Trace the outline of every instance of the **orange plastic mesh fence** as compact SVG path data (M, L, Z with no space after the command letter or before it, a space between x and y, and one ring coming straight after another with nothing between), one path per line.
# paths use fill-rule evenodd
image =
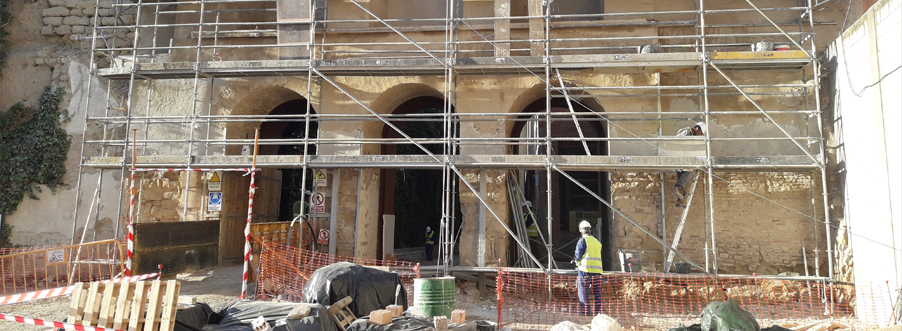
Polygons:
M412 301L413 280L418 274L418 264L409 262L381 260L361 259L336 256L285 245L281 243L266 241L263 245L261 253L260 277L257 286L256 299L261 300L277 299L295 302L303 302L304 298L302 291L305 284L314 271L322 267L338 262L350 262L365 266L375 267L384 270L395 272L399 275L407 293L408 305Z
M0 256L0 294L7 295L66 286L76 282L88 282L111 279L120 273L124 267L122 257L124 252L120 240L107 240L76 245L42 248L24 252L9 254Z
M775 279L760 277L687 275L652 273L608 274L586 278L587 307L581 306L578 294L579 276L502 270L498 277L499 295L503 297L499 309L500 322L516 330L552 325L566 320L587 325L598 312L609 315L625 326L661 329L699 323L702 311L709 303L730 298L755 316L762 326L796 324L805 321L833 318L845 319L846 324L867 326L877 316L889 316L890 307L874 307L867 312L874 316L855 316L856 292L854 287L814 281ZM859 287L858 296L865 295L879 303L888 294L873 289ZM600 289L600 300L594 302L594 286Z

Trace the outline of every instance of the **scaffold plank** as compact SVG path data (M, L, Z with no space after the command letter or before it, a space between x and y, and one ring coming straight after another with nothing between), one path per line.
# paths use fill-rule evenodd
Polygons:
M654 171L693 168L702 168L706 165L704 157L665 156L620 156L616 155L598 156L572 155L552 156L552 162L566 170L623 171ZM315 168L382 168L439 169L443 166L427 155L313 155L308 157L308 166ZM727 170L768 171L778 170L793 171L806 171L818 168L806 155L775 155L773 156L723 156L714 158L714 168ZM545 155L449 155L449 161L461 168L475 168L490 167L502 169L545 169ZM253 161L251 156L231 155L218 155L216 156L195 156L191 166L195 168L220 167L249 167ZM294 155L258 155L257 165L261 167L302 168L304 160L302 156ZM184 168L186 156L138 156L137 161L139 167ZM95 157L86 159L85 166L110 169L121 168L123 159L115 157Z

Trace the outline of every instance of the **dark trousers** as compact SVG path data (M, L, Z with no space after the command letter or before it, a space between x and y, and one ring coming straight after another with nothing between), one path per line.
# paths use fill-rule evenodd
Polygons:
M691 172L689 171L677 171L678 178L677 179L675 186L678 187L685 187L685 185L689 183Z
M578 271L578 297L580 305L580 314L594 315L602 313L602 297L601 274ZM591 286L593 296L590 299L588 291Z
M432 258L434 245L432 244L426 244L425 247L425 252L427 260L428 261L433 261L433 256Z

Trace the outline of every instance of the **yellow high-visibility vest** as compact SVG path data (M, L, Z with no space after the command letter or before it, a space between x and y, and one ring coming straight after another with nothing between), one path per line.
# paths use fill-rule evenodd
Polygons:
M537 238L539 234L539 229L537 225L537 223L534 217L533 216L533 221L531 225L526 229L528 237L535 238ZM529 219L529 212L525 212L523 217L524 221Z
M434 231L429 231L431 232L426 233L426 244L429 245L434 245L434 239L433 241Z
M596 238L584 233L583 238L586 244L586 252L580 259L577 264L578 270L585 272L601 274L603 273L603 264L601 255L602 245Z

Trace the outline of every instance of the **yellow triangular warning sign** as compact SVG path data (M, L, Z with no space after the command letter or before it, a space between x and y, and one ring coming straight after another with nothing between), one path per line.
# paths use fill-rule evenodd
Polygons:
M326 179L326 174L321 171L317 170L319 171L316 172L315 179Z
M218 177L218 173L214 172L210 180L210 182L219 182L221 181L219 175Z

